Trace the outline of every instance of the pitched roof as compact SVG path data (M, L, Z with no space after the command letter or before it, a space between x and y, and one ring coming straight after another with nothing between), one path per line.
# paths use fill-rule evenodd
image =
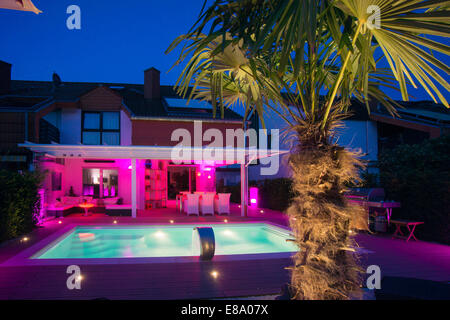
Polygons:
M11 83L11 89L8 95L0 97L0 108L5 105L9 108L15 108L20 112L25 100L27 103L27 108L31 111L38 108L43 101L50 100L58 102L64 102L77 101L84 95L100 86L105 86L122 96L124 105L132 112L132 117L143 118L152 117L165 118L194 119L213 119L212 108L208 102L206 107L172 106L168 103L166 99L179 99L182 104L185 100L176 93L172 86L161 86L161 99L144 99L144 85L139 84L105 83L63 82L61 85L55 88L52 81L25 81L13 80ZM224 115L224 120L242 121L242 116L227 108ZM216 120L222 120L218 115Z
M448 127L450 124L450 109L446 108L443 104L434 103L433 101L423 100L425 101L397 101L403 107L396 109L401 119L414 121L422 123ZM384 107L378 106L377 110L374 110L373 113L385 116L391 117Z

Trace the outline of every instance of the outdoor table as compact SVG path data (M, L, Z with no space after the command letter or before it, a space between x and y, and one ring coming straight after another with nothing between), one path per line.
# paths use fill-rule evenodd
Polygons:
M364 206L368 208L381 208L385 209L388 224L390 224L390 220L392 215L392 209L394 208L398 208L402 207L400 202L390 201L372 201L358 200L348 199L349 202L353 203L357 203Z
M412 221L404 220L394 220L390 221L396 226L396 229L394 235L393 233L393 238L397 238L406 239L406 243L407 242L409 241L411 237L418 241L416 237L414 236L414 232L417 225L420 225L425 223L423 222ZM405 236L401 230L402 225L408 229L409 235L410 236Z
M94 207L94 204L90 203L81 203L83 204L79 204L79 207L83 208L85 212L84 216L88 216L88 210L93 207Z

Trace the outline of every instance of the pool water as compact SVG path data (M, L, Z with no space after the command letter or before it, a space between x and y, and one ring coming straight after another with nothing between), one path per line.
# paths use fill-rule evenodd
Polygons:
M263 253L293 252L297 250L294 244L285 240L291 237L286 230L262 223L256 224L220 224L198 225L156 226L134 227L128 226L76 227L68 234L45 248L32 257L32 259L81 259L106 258L170 257L199 256L199 250L193 235L193 228L197 226L205 226L212 227L214 231L216 244L216 255L258 254Z

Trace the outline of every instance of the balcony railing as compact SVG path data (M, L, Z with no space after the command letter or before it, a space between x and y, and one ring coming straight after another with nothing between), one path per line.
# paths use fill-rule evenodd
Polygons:
M60 133L59 129L44 119L40 119L39 134L39 143L42 144L60 143Z

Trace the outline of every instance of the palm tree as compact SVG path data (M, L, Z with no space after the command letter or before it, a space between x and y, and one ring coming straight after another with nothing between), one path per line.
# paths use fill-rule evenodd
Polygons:
M190 57L181 73L175 86L178 88L178 93L184 97L188 96L189 100L194 99L211 102L213 106L213 114L214 118L219 107L223 119L225 107L232 108L239 105L245 108L245 119L252 110L264 115L264 106L281 115L278 109L273 106L268 102L282 101L282 97L275 85L262 87L258 80L268 78L262 72L261 68L255 68L256 62L261 66L262 59L248 57L242 47L242 43L230 43L221 51L216 51L222 48L223 38L219 37L209 42L204 46L198 44L203 42L206 36L200 35L194 38L187 35L181 35L172 44L165 53L169 53L183 41L188 43L183 49L179 59L175 64L176 65ZM260 117L264 128L265 127L264 118ZM231 40L230 35L225 35L225 39Z
M449 36L449 1L429 0L338 0L334 1L320 0L291 1L287 0L253 0L233 1L217 0L211 7L203 11L197 23L183 39L188 41L179 61L193 55L180 77L179 92L186 92L189 85L202 83L206 91L210 92L207 99L219 100L221 109L228 105L220 98L233 76L223 83L214 81L222 74L230 75L230 71L216 66L216 60L233 48L238 48L246 59L244 64L234 69L234 73L242 72L253 87L258 87L255 101L270 101L275 103L295 134L296 142L292 149L290 160L297 195L288 211L291 225L299 251L294 258L291 286L293 297L299 299L347 299L358 291L361 284L361 274L353 248L352 229L362 229L367 223L362 211L348 204L343 195L345 181L357 178L360 164L355 155L336 144L333 136L340 125L340 121L347 116L351 99L355 98L365 103L369 111L369 100L379 101L394 115L396 104L384 93L383 88L399 88L405 101L409 98L407 84L416 86L415 80L436 100L436 96L448 107L447 103L437 84L449 91L449 85L438 72L449 73L448 67L433 56L435 51L449 55L449 47L434 39L425 36ZM208 24L214 26L206 36L201 33ZM206 46L215 42L206 55L202 55ZM259 106L258 115L264 119L264 108ZM380 68L381 61L386 61L389 68ZM372 9L379 14L374 21ZM246 108L252 108L255 104L247 103Z

